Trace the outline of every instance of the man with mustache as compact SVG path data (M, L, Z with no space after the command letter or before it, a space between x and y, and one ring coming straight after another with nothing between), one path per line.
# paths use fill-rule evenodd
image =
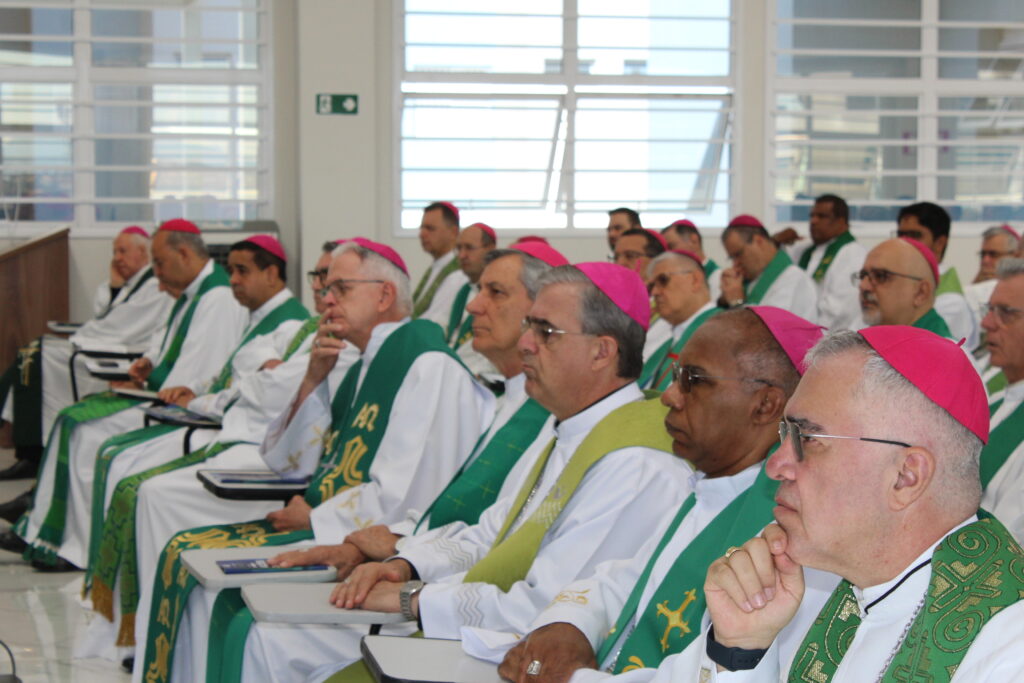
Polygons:
M863 268L850 279L859 288L861 310L866 325L910 325L931 331L950 339L952 335L944 320L934 308L936 285L939 277L938 265L932 252L922 244L908 238L897 238L883 242L872 249L866 257Z

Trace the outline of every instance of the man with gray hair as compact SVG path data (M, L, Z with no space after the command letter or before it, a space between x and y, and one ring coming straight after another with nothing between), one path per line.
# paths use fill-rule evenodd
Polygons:
M822 341L808 354L808 369L788 404L780 428L781 448L768 460L767 473L779 481L774 522L741 547L730 548L708 571L705 587L711 624L699 664L681 662L661 679L706 681L1021 680L1024 670L1018 650L1024 636L1024 551L998 520L978 510L981 493L977 458L989 437L989 417L984 388L970 362L957 345L928 331L906 326L882 326L837 334ZM935 368L942 368L941 381L936 381Z
M155 573L147 635L136 639L137 661L145 661L140 671L173 671L173 680L195 680L205 668L208 622L219 591L212 589L193 590L194 582L181 587L176 580L182 551L207 547L274 546L313 540L320 544L332 543L365 526L401 521L410 508L425 509L446 485L474 447L493 410L493 396L478 384L454 356L439 325L428 320L410 320L412 305L407 269L399 254L386 245L359 237L343 242L334 253L323 290L324 313L309 358L309 364L295 396L280 417L270 425L261 452L266 464L289 479L313 478L304 496L296 496L282 509L273 511L262 520L183 531L168 541L157 566L176 568ZM363 357L348 369L338 386L327 381L344 347L357 346ZM177 606L170 615L160 608L166 600ZM162 644L177 637L179 646L168 649ZM183 615L192 626L177 628Z
M982 507L1002 519L1018 540L1024 539L1024 407L1024 292L1024 258L1004 258L997 265L997 283L987 304L982 326L985 332L990 365L1001 372L1006 389L993 395L990 406L992 436L981 456Z
M976 312L980 312L996 285L996 269L1000 261L1006 258L1015 256L1021 242L1019 233L1007 223L999 226L993 226L983 231L981 248L978 254L980 262L978 272L972 283L964 287L964 295L972 309Z

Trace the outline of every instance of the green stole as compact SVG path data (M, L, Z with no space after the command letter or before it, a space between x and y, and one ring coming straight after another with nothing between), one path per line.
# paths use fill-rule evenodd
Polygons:
M456 296L452 306L447 327L447 337L449 345L456 350L459 345L458 340L462 337L464 330L471 329L472 321L472 316L465 312L465 308L470 296L473 287L472 283L467 282L459 291Z
M425 521L429 520L427 528L432 529L457 521L462 521L469 525L476 524L481 513L494 502L508 474L528 447L534 440L551 414L533 399L528 399L495 434L478 456L462 466L447 486L422 515L416 528L417 532ZM487 437L486 432L481 438L481 442Z
M778 277L792 264L792 259L780 248L775 255L756 280L745 284L746 304L759 304L768 290Z
M820 283L840 250L845 245L855 241L853 236L848 230L835 238L827 247L819 264L814 271L812 276L815 281ZM806 271L808 267L816 245L812 245L802 253L799 262L799 267Z
M993 478L1013 452L1024 440L1024 401L1010 414L991 430L988 443L984 446L980 456L980 478L983 489L987 487ZM994 416L1003 403L1004 399L1000 399L990 406L990 414Z
M986 392L991 396L1003 390L1007 387L1008 383L1004 373L1000 369L998 371L990 374L985 380Z
M408 370L419 355L429 351L439 351L455 357L445 342L443 331L434 322L417 320L403 324L386 339L373 360L357 394L356 389L362 361L357 361L347 372L332 401L332 426L324 437L324 450L319 469L307 489L305 499L314 506L353 485L363 483L386 429L392 402ZM212 525L181 532L169 541L161 554L154 586L144 659L141 663L147 683L157 683L169 679L178 626L190 593L197 583L180 561L181 551L198 548L277 546L312 539L312 531L275 532L268 521L259 520L246 523ZM219 666L224 658L240 670L244 631L240 642L233 636L231 640L217 639L215 651L211 651L209 661Z
M937 296L948 293L952 293L963 294L963 289L955 266L942 274L936 288L935 295Z
M174 319L185 303L186 295L181 295L176 301L168 320L167 327L161 346L163 353L160 361L152 371L147 380L147 388L154 391L160 389L163 383L172 370L178 358L187 335L193 315L203 295L214 288L222 286L229 286L228 276L220 265L214 262L212 272L204 278L185 311L182 319L168 347L167 340Z
M882 678L887 683L911 681L950 681L976 637L991 617L1024 597L1024 552L1003 525L994 518L986 517L970 524L945 537L936 548L931 558L931 576L924 604ZM793 660L788 679L792 683L810 681L825 683L832 679L851 643L861 620L860 611L849 582L842 580L811 626Z
M696 504L695 494L691 493L681 506L632 590L617 620L605 639L597 655L598 664L606 660L624 632L625 642L609 665L616 674L639 668L657 668L665 657L682 651L700 632L699 625L706 606L703 586L708 566L731 546L740 546L773 520L774 496L779 483L769 478L763 465L751 486L742 492L693 538L674 561L637 620L639 603L658 559L684 518ZM626 632L635 619L636 627L630 634Z
M697 316L683 332L679 340L674 343L670 338L660 346L644 364L639 381L640 386L661 392L665 391L671 383L670 363L666 367L666 361L676 359L688 340L700 325L717 313L719 309L713 307Z
M520 515L534 487L540 480L555 443L554 438L537 460L514 501L502 527L487 554L465 574L464 583L483 582L492 584L507 592L513 584L525 577L549 528L556 520L587 472L607 454L624 448L645 447L671 453L671 440L663 425L667 409L656 397L626 404L612 411L593 428L576 449L539 506L514 532L512 526Z
M431 271L429 267L421 279L416 289L413 297L414 303L412 317L417 318L423 314L429 307L437 290L443 281L451 274L459 269L458 258L453 258L449 263L440 270L434 279L427 287L427 280Z
M138 488L147 480L155 476L199 463L240 442L211 445L122 479L117 485L108 510L105 504L108 473L114 459L125 450L182 428L174 425L158 424L111 437L102 444L98 452L93 487L89 560L84 583L84 592L91 591L93 574L101 577L93 599L99 612L113 616L112 593L120 568L131 580L121 582L122 603L137 603L137 565L134 553L125 553L124 548L135 548L135 528L134 523ZM230 382L233 357L255 337L271 333L281 324L289 320L307 318L290 341L283 360L288 358L317 326L319 317L308 318L308 311L293 297L289 297L265 316L245 336L228 359L211 388L210 394L225 389Z
M154 274L151 266L147 266L145 271L137 282L133 286L125 297L118 305L126 303L130 300L133 295L137 293L146 282L154 276ZM106 317L114 307L114 300L117 297L112 297L107 306L96 318L100 320Z
M948 339L952 339L952 334L945 321L934 308L931 308L911 325L913 327L930 331L938 335Z
M704 264L704 268L705 278L709 277L714 272L719 269L718 265L713 259L708 258Z

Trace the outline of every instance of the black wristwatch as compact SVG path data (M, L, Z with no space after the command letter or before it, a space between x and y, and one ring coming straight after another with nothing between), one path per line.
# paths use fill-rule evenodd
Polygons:
M766 653L768 649L747 649L726 647L717 642L714 637L713 624L709 630L706 641L706 653L712 661L730 671L746 670L755 669Z

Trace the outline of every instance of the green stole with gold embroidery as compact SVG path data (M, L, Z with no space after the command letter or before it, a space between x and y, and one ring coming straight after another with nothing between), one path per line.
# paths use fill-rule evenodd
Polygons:
M639 603L660 555L671 540L683 519L696 504L695 494L691 494L683 503L637 581L612 629L608 633L597 655L599 665L608 658L616 644L625 636L625 642L609 665L615 674L641 668L657 668L665 657L682 651L700 634L700 624L706 605L703 587L707 568L731 546L740 546L756 534L773 519L774 497L778 482L768 478L763 464L752 486L742 492L713 519L685 548L674 561L637 619ZM632 631L623 635L635 619L636 625Z
M413 297L414 303L412 315L413 318L418 318L429 308L435 294L442 283L448 276L459 269L458 258L453 258L450 262L439 271L437 275L429 285L425 287L430 271L429 267L417 287Z
M994 518L987 516L946 536L935 549L931 559L931 577L923 605L881 679L886 683L912 681L949 682L976 637L988 621L1003 609L1019 601L1024 593L1024 552L1003 525ZM790 683L810 681L826 683L833 678L854 637L861 620L860 610L849 582L842 580L813 622L793 660L788 677ZM862 671L866 665L860 662L856 665ZM877 674L868 672L871 679Z
M347 372L333 399L331 430L326 434L321 464L306 491L305 500L313 507L350 487L364 482L377 449L385 432L393 400L411 365L423 353L435 350L456 358L447 345L441 327L432 321L417 320L403 324L388 336L370 364L362 385L356 391L362 360L356 362ZM266 519L253 522L215 525L183 531L169 541L161 554L154 586L143 666L146 683L158 683L169 680L178 625L196 580L181 563L180 554L187 549L274 546L312 539L312 531L275 532ZM238 640L244 645L248 622L241 626L216 633L231 633L230 638L220 637L214 644L218 651L210 653L210 663L216 670L226 658L228 669L240 666Z
M666 361L676 359L688 340L700 325L721 310L713 307L701 314L689 324L681 335L679 340L674 343L671 338L661 345L644 364L639 381L640 386L661 392L666 390L671 382L671 361L666 365Z
M834 239L828 246L825 251L819 264L813 272L812 277L815 281L820 283L831 265L840 249L847 244L855 241L853 236L848 230ZM803 252L799 261L799 267L806 271L808 267L815 249L816 245L812 245Z
M754 281L745 284L746 304L759 304L762 300L767 291L780 275L792 264L792 260L783 250L779 249L776 254L759 276Z
M667 409L656 397L626 404L612 411L593 428L576 449L542 502L518 528L512 531L512 527L525 506L531 492L540 480L555 443L554 439L540 455L513 503L501 529L487 554L466 573L463 582L483 582L495 585L503 591L508 591L514 583L525 578L548 530L557 519L587 472L608 453L628 447L645 447L671 453L672 442L663 425Z

